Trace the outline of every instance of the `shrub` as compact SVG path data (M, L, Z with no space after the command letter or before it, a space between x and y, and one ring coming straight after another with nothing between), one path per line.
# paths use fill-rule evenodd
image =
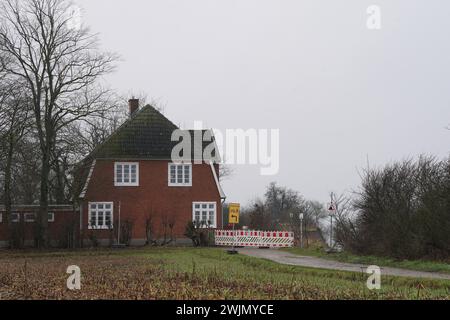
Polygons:
M129 220L126 220L121 223L121 230L120 239L121 243L126 245L128 246L131 244L133 228L134 224L133 222Z
M390 165L378 170L373 169L365 171L361 189L353 203L353 207L357 214L355 219L341 219L337 225L337 232L341 241L347 249L359 253L371 255L385 255L400 259L415 259L419 258L448 259L450 255L450 160L438 161L432 157L421 156L417 161L407 160Z
M186 227L184 235L188 238L192 240L194 246L197 247L201 247L199 246L205 247L214 244L214 240L213 231L209 228L203 228L204 225L191 221L189 221Z

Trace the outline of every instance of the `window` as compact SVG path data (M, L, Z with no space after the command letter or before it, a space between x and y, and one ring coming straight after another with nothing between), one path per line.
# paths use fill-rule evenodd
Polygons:
M191 187L192 185L192 164L169 164L169 186L178 186Z
M216 220L216 202L193 202L193 221L201 227L206 227L215 228L217 227Z
M115 163L115 186L139 186L139 163Z
M20 220L20 215L17 213L12 213L12 217L10 218L12 218L11 222L16 223L18 223ZM3 213L0 213L0 223L3 223Z
M113 228L113 203L89 203L89 229L108 229Z
M36 214L34 213L25 213L24 216L24 221L28 223L34 223L36 219Z
M24 213L24 221L27 223L32 223L36 222L36 217L37 217L36 213ZM20 214L16 213L13 213L12 216L12 222L16 223L19 222L20 218ZM55 221L55 217L54 213L48 213L48 222L53 222ZM0 222L2 222L1 215L0 213Z
M16 223L20 222L20 214L18 213L12 213L11 216L11 221L12 223Z

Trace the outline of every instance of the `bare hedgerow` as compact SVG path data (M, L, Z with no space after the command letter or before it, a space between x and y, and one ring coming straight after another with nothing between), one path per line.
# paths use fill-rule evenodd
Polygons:
M386 255L402 259L406 258L410 259L421 258L446 259L450 258L450 159L440 160L430 156L422 156L415 160L410 159L388 165L380 169L367 169L363 174L362 185L353 203L353 208L356 212L356 218L341 221L340 227L340 240L346 248L363 254Z

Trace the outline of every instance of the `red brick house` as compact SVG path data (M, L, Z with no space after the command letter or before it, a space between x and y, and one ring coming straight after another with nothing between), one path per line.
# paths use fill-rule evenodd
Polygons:
M184 157L182 162L172 162L172 150L180 141L172 141L173 132L180 129L154 108L148 105L139 110L139 101L134 99L130 102L130 119L125 123L91 154L83 161L81 179L82 189L79 196L80 210L80 237L85 244L94 241L105 245L116 242L119 236L121 244L142 245L149 241L172 238L178 243L185 241L184 232L189 221L201 222L211 228L222 228L222 206L225 196L219 182L219 169L217 148L213 138L208 142L200 141L200 145L192 143L191 156L188 160ZM194 155L202 154L212 143L215 147L211 158L205 159L198 165ZM191 137L208 135L212 137L211 131L183 131Z
M49 207L49 238L52 246L67 247L98 244L103 245L117 244L120 236L120 244L143 245L152 240L171 239L176 243L191 242L183 236L189 221L201 222L206 228L222 228L222 204L226 199L219 182L219 165L217 147L210 131L180 131L191 138L198 137L207 137L204 143L202 138L199 144L192 143L189 159L183 153L183 161L172 162L172 150L180 143L172 140L172 134L180 129L153 107L148 105L139 110L139 101L134 99L129 102L130 118L100 146L80 163L74 184L79 186L75 202L77 206L60 206L54 205ZM35 220L40 206L14 206L12 224L19 246L33 246ZM0 206L0 247L8 247L10 243L8 227L3 218L5 209ZM203 152L210 149L210 157L203 157Z

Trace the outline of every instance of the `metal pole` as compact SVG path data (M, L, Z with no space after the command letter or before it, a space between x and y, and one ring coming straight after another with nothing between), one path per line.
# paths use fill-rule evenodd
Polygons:
M333 246L332 242L333 232L333 217L334 216L330 215L331 222L330 231L330 248L334 247Z
M117 244L120 245L120 241L121 225L121 201L119 201L119 213L118 228L118 239Z
M221 226L222 230L225 229L224 226L224 209L225 211L224 205L226 200L223 200L222 204L221 219L221 224L222 222Z
M331 221L330 226L330 248L334 247L333 246L333 240L332 242L333 236L333 215L331 211L330 218ZM334 194L332 191L331 196L331 206L335 205L334 204Z
M303 250L303 219L300 219L300 225L301 241L301 247Z
M235 225L233 222L233 236L234 234L233 242L233 246L232 250L233 252L235 251L236 237L235 229Z

